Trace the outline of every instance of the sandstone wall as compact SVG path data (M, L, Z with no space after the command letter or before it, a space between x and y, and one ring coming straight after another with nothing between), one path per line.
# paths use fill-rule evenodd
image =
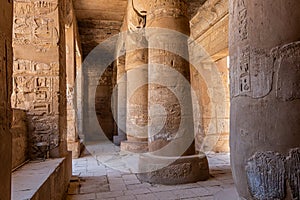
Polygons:
M65 20L64 20L66 5L66 1L30 1L14 0L13 43L14 52L13 71L13 84L12 107L15 108L26 110L29 128L30 154L30 158L45 157L46 149L51 149L50 154L51 157L58 157L64 154L66 150L66 80L65 57L65 41L64 37Z
M191 83L197 97L198 101L194 101L194 108L199 104L200 113L194 113L194 118L196 138L196 149L198 150L222 152L229 152L229 75L229 70L227 65L228 47L228 3L224 0L207 0L204 4L198 11L198 12L190 22L191 28L191 41L190 45L196 45L202 47L205 51L207 56L209 56L209 62L204 63L199 69L191 68Z
M11 135L9 131L9 127L11 122L11 114L10 103L9 99L11 94L11 84L12 62L12 49L11 45L12 25L12 1L0 0L0 64L0 175L1 179L0 196L0 200L10 200L11 182Z

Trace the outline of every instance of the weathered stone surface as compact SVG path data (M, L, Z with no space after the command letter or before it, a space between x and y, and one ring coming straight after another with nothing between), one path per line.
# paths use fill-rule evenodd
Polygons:
M248 161L246 168L248 183L250 192L252 196L256 199L264 200L271 199L284 199L286 194L285 185L285 175L284 158L280 154L272 152L268 152L264 153L257 153L252 157Z
M300 193L300 174L299 170L300 162L300 150L299 148L295 148L295 149L290 150L288 157L286 158L285 167L285 168L287 175L288 182L291 189L292 195L291 193L292 198L297 199L299 199Z
M289 198L293 195L291 189L286 189L282 179L282 171L288 169L282 167L282 161L277 159L276 155L270 155L265 152L276 152L285 157L290 149L299 148L300 113L299 89L299 47L300 27L298 26L300 17L300 3L295 0L284 1L278 0L268 0L263 2L258 0L237 0L230 2L230 37L229 41L231 61L231 115L230 138L231 161L234 179L240 196L245 199L280 199ZM259 155L259 163L251 166L261 166L252 178L250 175L250 184L247 180L247 160L254 155ZM289 174L297 174L298 170L289 167ZM256 152L263 152L262 155ZM261 191L268 188L268 191ZM246 190L250 186L251 190ZM261 188L258 186L263 183Z
M170 156L193 155L195 151L193 140L186 141L194 137L193 132L194 132L192 110L192 102L190 90L190 74L189 63L180 56L188 56L188 44L187 39L184 35L189 36L190 30L187 14L187 5L185 1L162 1L150 1L146 26L153 29L146 32L149 45L149 94L149 98L148 102L151 114L150 119L151 126L149 126L149 151L158 153L159 155ZM165 31L167 32L155 30L155 28L162 28L177 31L178 33ZM164 108L166 113L163 113L161 108ZM183 83L187 80L187 84Z
M283 101L291 101L296 99L300 99L300 90L299 92L300 84L300 75L299 71L300 67L300 41L292 43L282 47L276 48L272 50L272 56L275 61L275 67L277 70L276 93L277 98Z
M140 166L142 171L148 170L150 172L138 174L139 179L152 183L156 183L168 185L172 185L188 183L196 182L201 180L203 181L209 179L209 169L207 159L204 153L198 155L188 156L184 156L179 158L174 162L175 159L171 157L163 157L151 155L142 157L141 158ZM160 169L160 166L166 166L164 167ZM168 165L165 164L168 163Z
M11 200L10 190L11 192L11 171L12 155L11 151L12 147L12 139L9 130L12 118L10 99L11 92L12 60L12 49L11 45L12 39L12 10L13 8L12 1L1 0L0 3L0 68L0 175L1 179L0 196L1 200Z
M26 112L22 110L13 109L13 117L12 126L10 130L10 132L12 135L12 169L13 169L19 166L23 163L28 159L28 129L27 125Z
M121 143L120 150L122 151L136 153L144 153L148 152L148 141L133 141L127 140L129 141L122 141Z
M12 190L12 200L29 199L35 200L42 199L63 199L67 190L71 176L72 171L70 167L72 161L70 152L65 158L51 159L47 160L43 162L31 162L14 172L12 176L12 181L13 185Z
M227 15L228 15L228 1L224 0L207 0L199 9L194 17L190 20L191 28L192 32L191 33L191 38L196 39L203 36L207 31L220 21ZM224 35L223 37L228 37Z
M64 21L66 5L66 1L23 1L14 1L13 45L14 49L14 72L13 77L14 83L12 99L12 104L13 108L24 109L28 111L29 134L30 142L30 157L34 158L47 156L46 149L50 149L50 155L54 157L61 156L66 153L66 94L65 47L64 30L65 26Z

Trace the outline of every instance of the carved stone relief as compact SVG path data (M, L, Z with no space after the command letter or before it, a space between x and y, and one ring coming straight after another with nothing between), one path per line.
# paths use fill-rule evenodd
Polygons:
M152 20L150 19L164 17L169 17L169 16L177 18L180 17L187 17L188 15L188 6L185 1L181 0L156 0L155 2L150 0L149 7L150 12L148 16L147 14L147 19Z
M232 87L232 92L234 97L239 96L248 96L254 98L262 98L266 96L270 93L272 89L274 69L273 62L272 58L269 52L265 52L265 50L257 49L253 48L249 46L245 46L238 53L238 59L236 59L232 55L231 60L232 66L238 70L232 70L232 73L236 73L234 76L239 78L235 78L234 83Z
M58 51L60 45L64 45L62 41L59 43L59 35L60 26L59 22L62 12L59 12L58 3L63 4L58 1L52 0L15 0L14 4L13 29L13 47L16 52L27 49L21 56L16 53L13 62L13 93L11 99L12 107L26 110L29 126L29 136L31 139L30 152L30 156L34 159L41 156L45 157L45 152L42 152L41 146L46 146L48 150L57 147L60 133L58 129L59 121L59 114L63 115L62 111L65 94L60 89L61 85L60 83L61 79L64 75L64 71L60 69L60 55L65 55Z
M289 155L286 158L282 155L278 153L274 152L258 152L252 157L248 161L246 168L249 189L252 196L256 199L265 200L274 199L278 199L283 200L287 195L288 189L287 191L286 178L289 185L291 191L293 199L297 199L299 196L299 180L299 172L298 167L300 163L300 148L290 149Z
M290 150L289 155L286 160L286 168L287 176L290 188L291 188L292 194L293 199L299 199L300 195L300 173L299 169L300 163L300 148L297 148Z
M284 158L279 153L269 152L263 153L257 153L251 158L248 161L246 168L248 180L248 184L250 192L255 199L265 200L274 199L282 199L286 196L285 181L285 175Z
M49 1L14 1L14 13L13 25L14 29L13 36L13 45L34 45L37 51L46 51L53 46L56 46L58 42L59 36L57 28L57 23L54 16L53 17L53 13L57 8L57 3Z

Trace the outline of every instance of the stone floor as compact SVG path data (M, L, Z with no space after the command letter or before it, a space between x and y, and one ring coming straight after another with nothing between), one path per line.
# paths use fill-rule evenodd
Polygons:
M91 200L95 199L112 200L175 200L179 199L194 200L234 200L238 199L234 186L230 169L229 154L221 154L207 153L210 167L210 179L206 181L189 184L170 186L152 184L140 182L135 174L118 171L105 166L100 163L90 155L86 154L81 158L73 160L73 175L68 192L67 200Z

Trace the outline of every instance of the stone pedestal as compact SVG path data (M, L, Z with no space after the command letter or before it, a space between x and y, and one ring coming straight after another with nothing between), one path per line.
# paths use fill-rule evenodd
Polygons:
M231 125L230 129L231 162L234 180L240 197L246 199L299 199L299 192L300 140L300 70L299 66L300 60L300 28L299 24L300 14L300 4L298 0L290 0L286 1L280 0L237 0L230 2L230 50L231 92Z
M184 156L176 158L175 157L157 156L149 154L144 156L140 158L140 170L149 172L138 174L138 178L143 181L146 181L150 183L169 185L173 185L180 184L190 183L207 180L209 177L209 168L207 159L205 154L202 153L198 155Z

